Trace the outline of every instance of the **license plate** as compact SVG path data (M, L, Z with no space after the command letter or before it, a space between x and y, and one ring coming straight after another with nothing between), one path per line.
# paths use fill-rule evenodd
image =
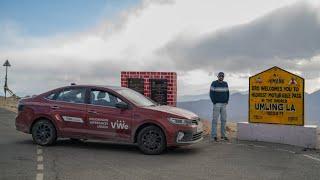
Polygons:
M204 131L203 130L203 124L200 120L198 123L197 129L197 133Z

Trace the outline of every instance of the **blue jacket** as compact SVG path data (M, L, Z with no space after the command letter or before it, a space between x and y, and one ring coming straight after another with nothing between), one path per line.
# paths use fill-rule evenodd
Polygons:
M229 99L229 91L227 82L223 81L221 82L217 80L215 81L213 81L210 88L210 97L213 104L220 103L228 103Z

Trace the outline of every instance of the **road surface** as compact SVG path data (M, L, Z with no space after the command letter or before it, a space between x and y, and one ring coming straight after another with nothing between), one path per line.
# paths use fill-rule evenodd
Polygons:
M307 150L297 147L267 143L247 142L233 140L229 143L225 142L214 143L210 143L206 140L193 146L180 148L174 150L170 150L164 154L155 156L149 156L141 154L135 146L112 144L100 141L73 142L67 139L59 140L55 146L47 147L41 147L34 144L31 140L31 135L15 131L14 122L15 115L16 114L0 108L0 179L57 180L61 180L66 179L70 180L107 179L126 179L130 180L157 179L243 179L250 179L254 180L259 179L320 179L320 152L315 150Z

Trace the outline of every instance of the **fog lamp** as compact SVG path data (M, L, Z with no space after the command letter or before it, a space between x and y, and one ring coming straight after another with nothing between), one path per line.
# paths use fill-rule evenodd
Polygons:
M184 133L182 132L178 132L177 139L177 141L181 141L183 139L184 135Z

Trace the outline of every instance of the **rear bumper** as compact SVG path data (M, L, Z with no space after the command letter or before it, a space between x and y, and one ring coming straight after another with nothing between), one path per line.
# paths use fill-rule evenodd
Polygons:
M26 126L22 124L17 124L16 122L16 130L19 131L26 133L30 133L29 132L28 126L27 128Z
M29 133L29 126L27 124L20 115L18 115L15 120L15 122L16 130L19 131L26 133Z

